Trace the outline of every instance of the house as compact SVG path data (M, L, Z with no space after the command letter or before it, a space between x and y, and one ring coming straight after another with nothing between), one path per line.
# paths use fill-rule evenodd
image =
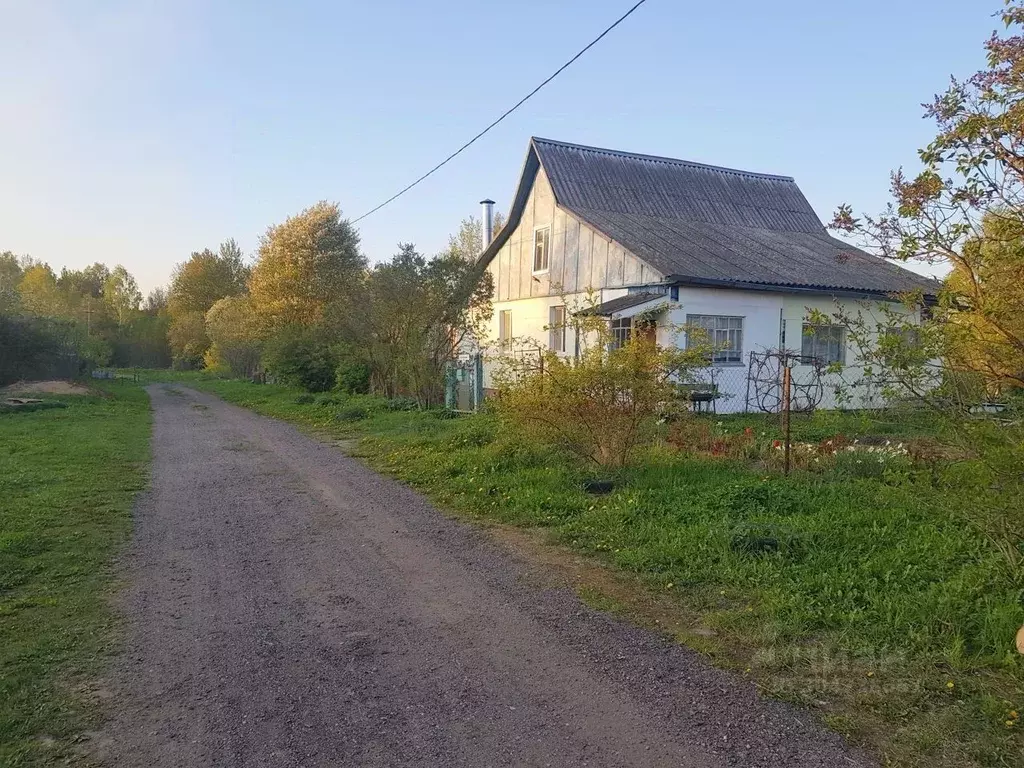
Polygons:
M833 314L838 306L860 312L867 302L888 302L895 309L894 293L917 290L935 294L935 282L859 250L830 236L793 178L711 166L698 163L532 138L506 223L479 257L493 278L495 290L491 336L506 346L523 339L565 355L574 355L576 340L558 328L567 311L565 298L582 297L592 290L598 304L590 310L607 317L615 336L625 340L633 331L633 318L656 316L658 343L686 344L685 335L671 330L685 325L705 327L717 347L708 376L713 377L719 412L750 409L751 354L786 348L802 355L793 379L800 382L823 374L810 360L855 369L855 356L843 327L807 327L810 308ZM861 381L854 406L881 405L875 389Z

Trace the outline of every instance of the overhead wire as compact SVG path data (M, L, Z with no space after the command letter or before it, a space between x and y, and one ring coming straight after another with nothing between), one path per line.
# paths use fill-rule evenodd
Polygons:
M512 114L542 89L551 82L639 9L648 0L639 0L626 12L542 82L490 124L432 168L421 176L381 203L352 221L355 224L380 210L411 190L449 163Z

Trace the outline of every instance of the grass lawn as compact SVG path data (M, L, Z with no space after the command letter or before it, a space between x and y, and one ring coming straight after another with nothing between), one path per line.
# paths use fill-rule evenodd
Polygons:
M1024 621L1020 584L1014 584L1001 555L970 522L971 500L953 484L914 481L912 476L862 478L800 471L788 479L740 460L691 457L662 446L651 449L608 496L590 496L582 489L582 469L559 452L504 436L487 414L445 420L434 413L389 411L375 399L304 395L288 387L179 376L228 400L331 436L360 438L358 451L369 464L425 492L443 507L467 518L540 532L552 545L591 555L594 562L640 586L631 592L584 585L585 598L668 632L719 664L751 677L768 694L808 706L829 725L879 754L887 764L905 766L1019 766L1024 752L1024 659L1013 648L1014 633ZM928 419L897 423L875 416L822 414L793 423L798 440L818 441L836 433L927 437ZM762 417L724 418L722 430L776 429Z
M0 688L0 766L52 764L73 755L74 736L94 726L99 711L89 683L111 648L113 626L108 600L112 579L111 562L129 534L132 501L148 480L150 420L148 397L140 387L129 383L103 382L102 389L89 396L40 396L67 406L22 412L0 411Z

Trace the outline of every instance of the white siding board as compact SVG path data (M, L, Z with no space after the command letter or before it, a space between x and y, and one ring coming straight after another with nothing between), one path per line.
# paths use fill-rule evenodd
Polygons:
M574 218L568 217L566 223L564 256L563 259L562 284L561 292L573 292L577 290L578 263L580 247L580 223Z
M624 258L625 254L621 246L614 242L609 245L608 254L608 268L606 282L607 287L618 287L623 285Z
M594 238L593 230L588 227L580 225L577 277L574 290L583 291L592 285L592 257Z

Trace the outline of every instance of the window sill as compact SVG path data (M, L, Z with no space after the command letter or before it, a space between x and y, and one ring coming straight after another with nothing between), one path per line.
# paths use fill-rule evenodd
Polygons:
M531 272L532 276L536 277L549 274L549 268L547 269L539 270L535 270Z

